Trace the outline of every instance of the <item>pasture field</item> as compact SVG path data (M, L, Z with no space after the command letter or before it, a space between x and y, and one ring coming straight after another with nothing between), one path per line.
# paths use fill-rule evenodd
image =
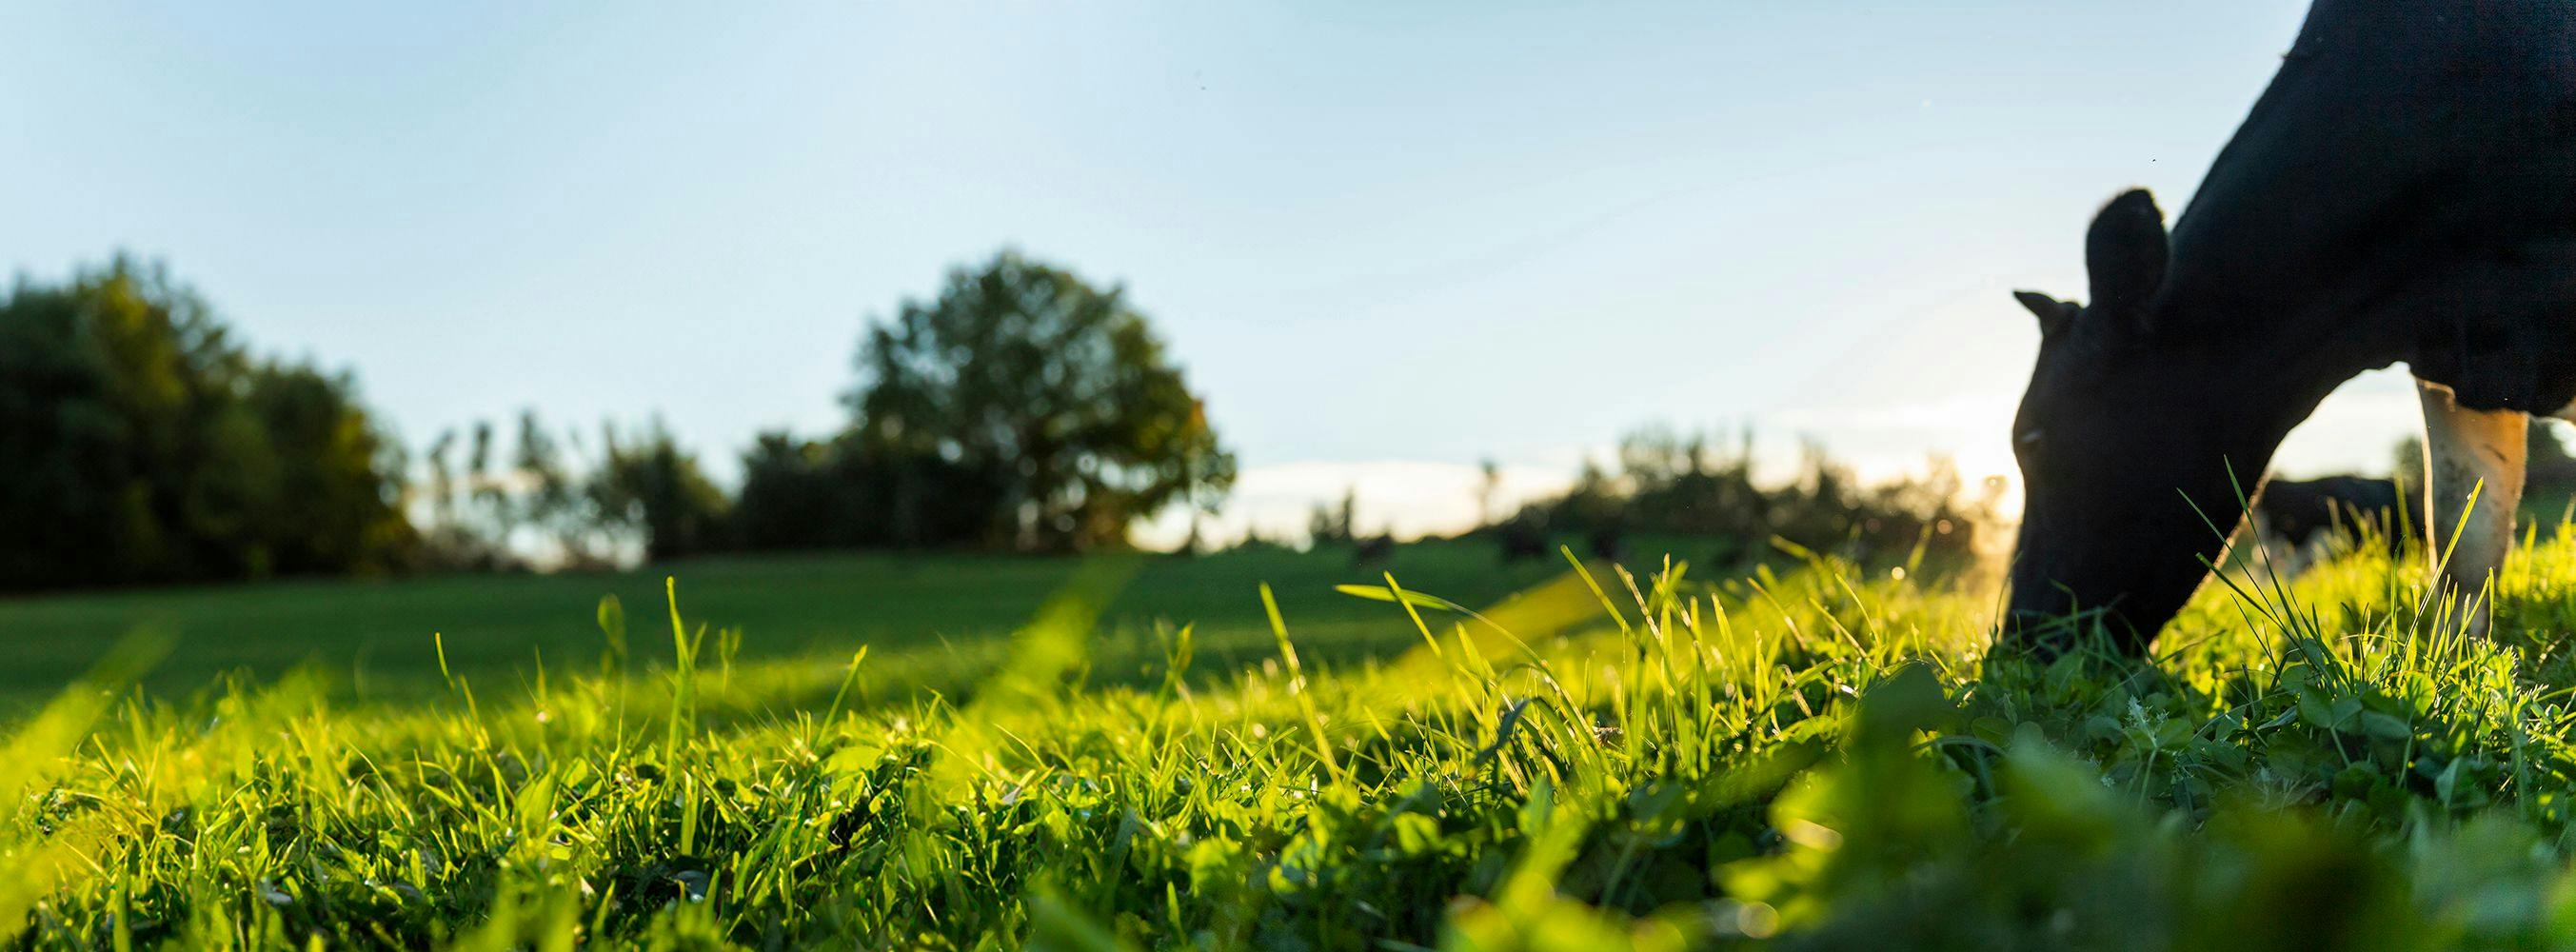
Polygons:
M906 689L970 688L993 663L1004 638L1075 574L1079 562L1064 558L969 554L815 554L705 559L619 574L475 575L379 580L319 580L0 598L0 638L12 662L0 671L0 708L46 700L130 634L158 635L170 648L144 679L157 692L184 696L235 673L256 684L296 671L320 678L339 699L410 701L443 694L439 647L450 672L485 690L517 694L538 668L596 673L603 646L595 608L610 594L639 617L664 613L664 578L677 577L686 621L739 632L739 662L786 671L805 668L822 693L835 689L850 651L867 644L884 675L890 667L907 671ZM1333 592L1332 585L1372 579L1385 570L1481 605L1564 569L1554 558L1502 566L1491 544L1431 542L1400 547L1385 565L1356 566L1346 551L1240 550L1196 559L1138 556L1131 579L1107 607L1092 657L1102 680L1133 677L1154 644L1156 627L1196 623L1195 639L1213 667L1276 650L1257 596L1258 585L1270 583L1313 653L1349 659L1402 648L1419 638L1381 613ZM891 683L872 675L862 688Z
M591 641L548 642L548 676L509 681L451 673L409 704L351 700L319 678L288 676L191 696L124 689L153 647L136 640L10 731L0 779L0 921L27 947L568 947L582 942L653 947L1494 949L1879 948L2576 948L2576 753L2567 634L2576 630L2576 540L2520 551L2502 588L2495 642L2465 642L2417 614L2423 574L2363 552L2281 588L2249 581L2206 590L2144 667L2078 654L2046 666L1983 654L1990 589L1830 562L1737 580L1534 567L1527 583L1461 558L1438 585L1439 560L1399 556L1398 584L1289 599L1285 583L1328 585L1348 564L1058 565L1016 589L934 561L958 586L936 605L883 607L928 629L1002 633L970 687L902 692L917 669L878 670L929 636L840 659L812 704L766 700L806 682L689 618L801 632L783 619L831 614L721 598L714 564L680 574L680 624L631 579ZM1100 635L1156 616L1154 597L1211 613L1191 637ZM1241 573L1241 594L1158 579L1157 572ZM1142 656L1131 677L1087 678L1101 647ZM593 629L594 606L577 601L534 623ZM1268 571L1279 597L1275 617L1253 577ZM453 612L491 618L502 598Z

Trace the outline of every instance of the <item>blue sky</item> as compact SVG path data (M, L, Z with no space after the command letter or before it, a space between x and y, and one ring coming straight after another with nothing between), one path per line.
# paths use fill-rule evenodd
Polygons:
M356 369L368 398L417 446L444 427L533 405L559 421L666 417L684 438L722 459L764 427L833 428L861 325L1006 244L1128 287L1184 360L1261 493L1500 459L1540 483L1639 424L1757 428L1783 442L1806 433L1879 470L1948 450L1971 469L2008 467L2002 435L2037 337L2009 288L2081 294L2080 232L2093 207L2126 185L2151 185L2176 210L2276 65L2306 5L2292 0L1867 4L1814 0L1657 5L747 4L696 8L477 4L29 4L2 11L0 266L48 280L121 249L164 259L262 347ZM2413 411L2399 378L2358 383L2292 442L2286 467L2377 465Z

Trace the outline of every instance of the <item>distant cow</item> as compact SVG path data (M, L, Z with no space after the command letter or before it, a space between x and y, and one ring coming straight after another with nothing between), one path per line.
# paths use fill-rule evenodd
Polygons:
M1359 540L1355 546L1353 563L1355 567L1364 568L1382 566L1392 560L1397 545L1391 535L1382 534L1377 536Z
M1604 526L1593 529L1587 536L1587 548L1592 557L1598 560L1614 563L1623 562L1625 554L1624 533L1616 527Z
M2284 436L2347 378L2404 361L2417 379L2426 424L2429 551L2451 550L2441 584L2471 631L2484 632L2487 612L2478 596L2509 548L2524 471L2527 414L2565 415L2576 398L2576 14L2565 0L2317 0L2269 87L2217 159L2170 233L2147 191L2122 194L2097 215L2085 240L2092 301L2083 307L2029 291L2016 295L2040 319L2040 354L2011 432L2027 493L2007 612L2008 638L2044 656L2063 648L2071 630L2050 620L2096 611L2127 652L2138 655L2197 589Z
M2343 475L2310 480L2271 480L2255 502L2252 522L2257 541L2266 549L2269 569L2287 575L2296 574L2336 544L2363 537L2365 529L2393 554L2401 550L2406 541L2421 533L2415 508L2402 503L2397 483L2388 479Z
M1500 547L1502 561L1507 564L1544 557L1548 554L1547 535L1534 520L1524 517L1516 517L1495 527L1495 535Z

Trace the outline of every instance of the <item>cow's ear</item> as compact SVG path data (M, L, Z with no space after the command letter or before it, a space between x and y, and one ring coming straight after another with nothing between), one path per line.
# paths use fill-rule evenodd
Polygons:
M2043 293L2026 290L2014 291L2014 298L2039 319L2043 339L2055 338L2070 326L2081 306L2073 302L2061 301Z
M2160 210L2148 190L2138 189L2124 193L2105 206L2091 225L2087 239L2087 260L2094 308L2099 312L2143 327L2149 302L2164 279L2170 253L2168 236Z

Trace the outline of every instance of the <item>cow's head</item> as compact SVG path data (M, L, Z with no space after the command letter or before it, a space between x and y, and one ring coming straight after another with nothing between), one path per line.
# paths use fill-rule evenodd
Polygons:
M2176 614L2206 576L2205 560L2216 557L2279 438L2250 423L2236 387L2242 356L2207 333L2157 327L2169 254L2162 214L2147 191L2125 193L2103 209L2091 226L2086 246L2092 301L2084 307L2029 291L2016 295L2041 321L2042 340L2035 369L2011 434L2026 490L2026 504L2012 571L2006 637L2049 652L2075 633L2062 623L2079 613L2100 620L2129 651L2137 652Z

